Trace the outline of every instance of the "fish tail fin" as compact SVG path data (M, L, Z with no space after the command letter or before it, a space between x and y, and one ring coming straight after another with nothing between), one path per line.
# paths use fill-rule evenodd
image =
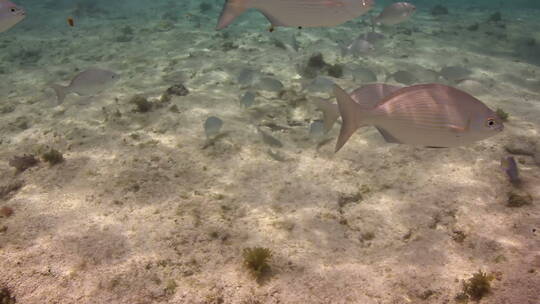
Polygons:
M337 85L334 85L334 93L337 99L339 112L342 118L342 123L339 136L336 145L335 152L338 152L352 135L359 127L363 125L362 121L362 117L365 117L364 108L353 100L350 95Z
M64 100L66 96L66 91L67 87L56 84L51 84L50 86L55 92L57 96L57 99L59 104L63 103Z
M337 120L339 116L339 110L337 105L330 102L330 101L320 98L314 98L314 101L316 105L317 109L319 109L323 114L323 121L325 132L326 132L330 131L334 124Z
M250 0L226 0L220 16L216 29L220 30L226 27L232 23L234 19L235 19L247 10L249 7Z

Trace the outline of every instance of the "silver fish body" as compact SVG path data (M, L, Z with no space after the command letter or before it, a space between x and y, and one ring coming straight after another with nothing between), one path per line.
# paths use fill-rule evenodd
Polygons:
M59 103L62 103L68 93L75 93L82 96L88 96L97 94L112 86L118 79L119 75L114 72L107 70L95 68L90 68L78 74L73 78L68 86L62 86L54 83L51 87L55 90Z
M6 31L14 26L25 18L26 14L24 9L7 0L0 0L0 33Z
M452 147L470 144L497 134L503 130L503 124L500 118L479 100L468 94L455 88L439 84L421 84L399 89L388 96L374 108L363 107L357 103L344 91L338 85L334 88L338 103L339 110L343 121L336 147L336 153L358 128L365 125L372 125L376 127L387 142L430 147Z
M324 27L335 26L360 16L370 10L374 3L374 0L226 0L225 4L219 19L216 29L223 29L232 23L234 19L239 16L248 9L253 8L261 12L270 22L273 26L296 27Z
M205 134L208 139L210 139L217 136L219 133L223 125L223 121L219 118L214 116L209 116L211 117L208 117L204 124L204 128Z
M372 84L368 84L354 90L349 96L357 103L364 108L373 108L379 104L385 97L402 88L403 87L379 83ZM325 131L328 132L333 126L340 115L338 105L323 99L315 99L316 107L323 112L323 120Z
M394 25L405 21L410 18L410 16L416 11L416 7L410 3L406 2L396 2L384 8L382 12L378 16L374 18L374 23L377 24L390 25Z

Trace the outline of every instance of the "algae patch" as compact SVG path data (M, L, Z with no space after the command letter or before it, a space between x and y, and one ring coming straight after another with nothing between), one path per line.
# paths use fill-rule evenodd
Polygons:
M271 250L267 248L260 247L256 247L252 248L244 248L243 253L244 264L248 270L259 283L263 278L270 270L270 266L268 263L269 258L271 258L272 254Z

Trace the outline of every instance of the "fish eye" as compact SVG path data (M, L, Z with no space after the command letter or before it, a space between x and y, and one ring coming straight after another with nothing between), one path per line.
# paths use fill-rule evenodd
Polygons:
M486 125L488 128L492 128L496 126L497 124L497 123L494 118L488 118L486 121Z
M9 10L12 12L16 12L16 8L13 7Z

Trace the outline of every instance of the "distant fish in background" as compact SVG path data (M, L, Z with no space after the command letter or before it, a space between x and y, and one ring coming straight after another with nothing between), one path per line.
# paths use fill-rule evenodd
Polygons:
M387 81L390 79L394 79L395 81L405 85L411 85L416 83L419 82L418 78L413 74L407 71L403 71L401 70L387 76L385 81Z
M7 0L0 0L0 33L6 31L21 21L25 18L26 14L24 9Z
M112 86L118 79L119 75L111 71L97 68L90 68L78 74L73 78L68 86L63 86L56 84L50 85L56 93L59 104L63 102L67 94L71 93L75 93L82 96L89 96L97 94Z
M429 147L451 147L469 144L495 135L502 131L504 127L500 118L479 100L468 94L455 88L439 84L421 84L399 89L388 96L374 108L364 107L353 100L351 96L338 86L334 88L340 114L342 118L342 124L335 151L339 151L359 126L370 125L375 126L387 142Z
M67 20L67 22L70 27L74 27L75 25L75 23L73 17L68 17Z
M416 11L416 7L412 4L407 2L396 2L384 8L382 12L378 16L373 19L373 23L379 25L381 24L386 25L394 25L405 21L409 19L414 12Z
M373 84L369 84L356 89L349 95L353 100L364 108L372 108L378 105L381 100L392 93L402 88L401 86L397 86L380 83ZM325 131L328 132L334 125L340 115L338 105L323 99L314 99L317 108L323 112L323 120Z
M362 15L371 9L374 4L374 0L267 0L226 0L218 22L216 29L219 30L224 28L231 24L233 20L249 9L253 8L259 10L269 21L273 27L277 26L292 27L326 27L339 25Z
M470 76L472 72L468 69L463 67L457 66L446 66L448 67L444 67L440 70L439 74L447 80L453 82L457 82L465 80Z
M219 133L223 125L223 121L219 118L214 116L209 116L206 120L204 124L204 129L207 139L211 139L217 136Z
M341 55L343 56L350 55L354 57L359 57L363 55L369 54L371 52L375 50L375 47L361 36L361 37L356 38L351 44L347 45L340 45L341 51Z
M501 160L501 167L508 177L509 181L514 185L517 186L521 184L521 180L519 176L519 170L517 164L513 156L506 156L508 157L503 157Z

